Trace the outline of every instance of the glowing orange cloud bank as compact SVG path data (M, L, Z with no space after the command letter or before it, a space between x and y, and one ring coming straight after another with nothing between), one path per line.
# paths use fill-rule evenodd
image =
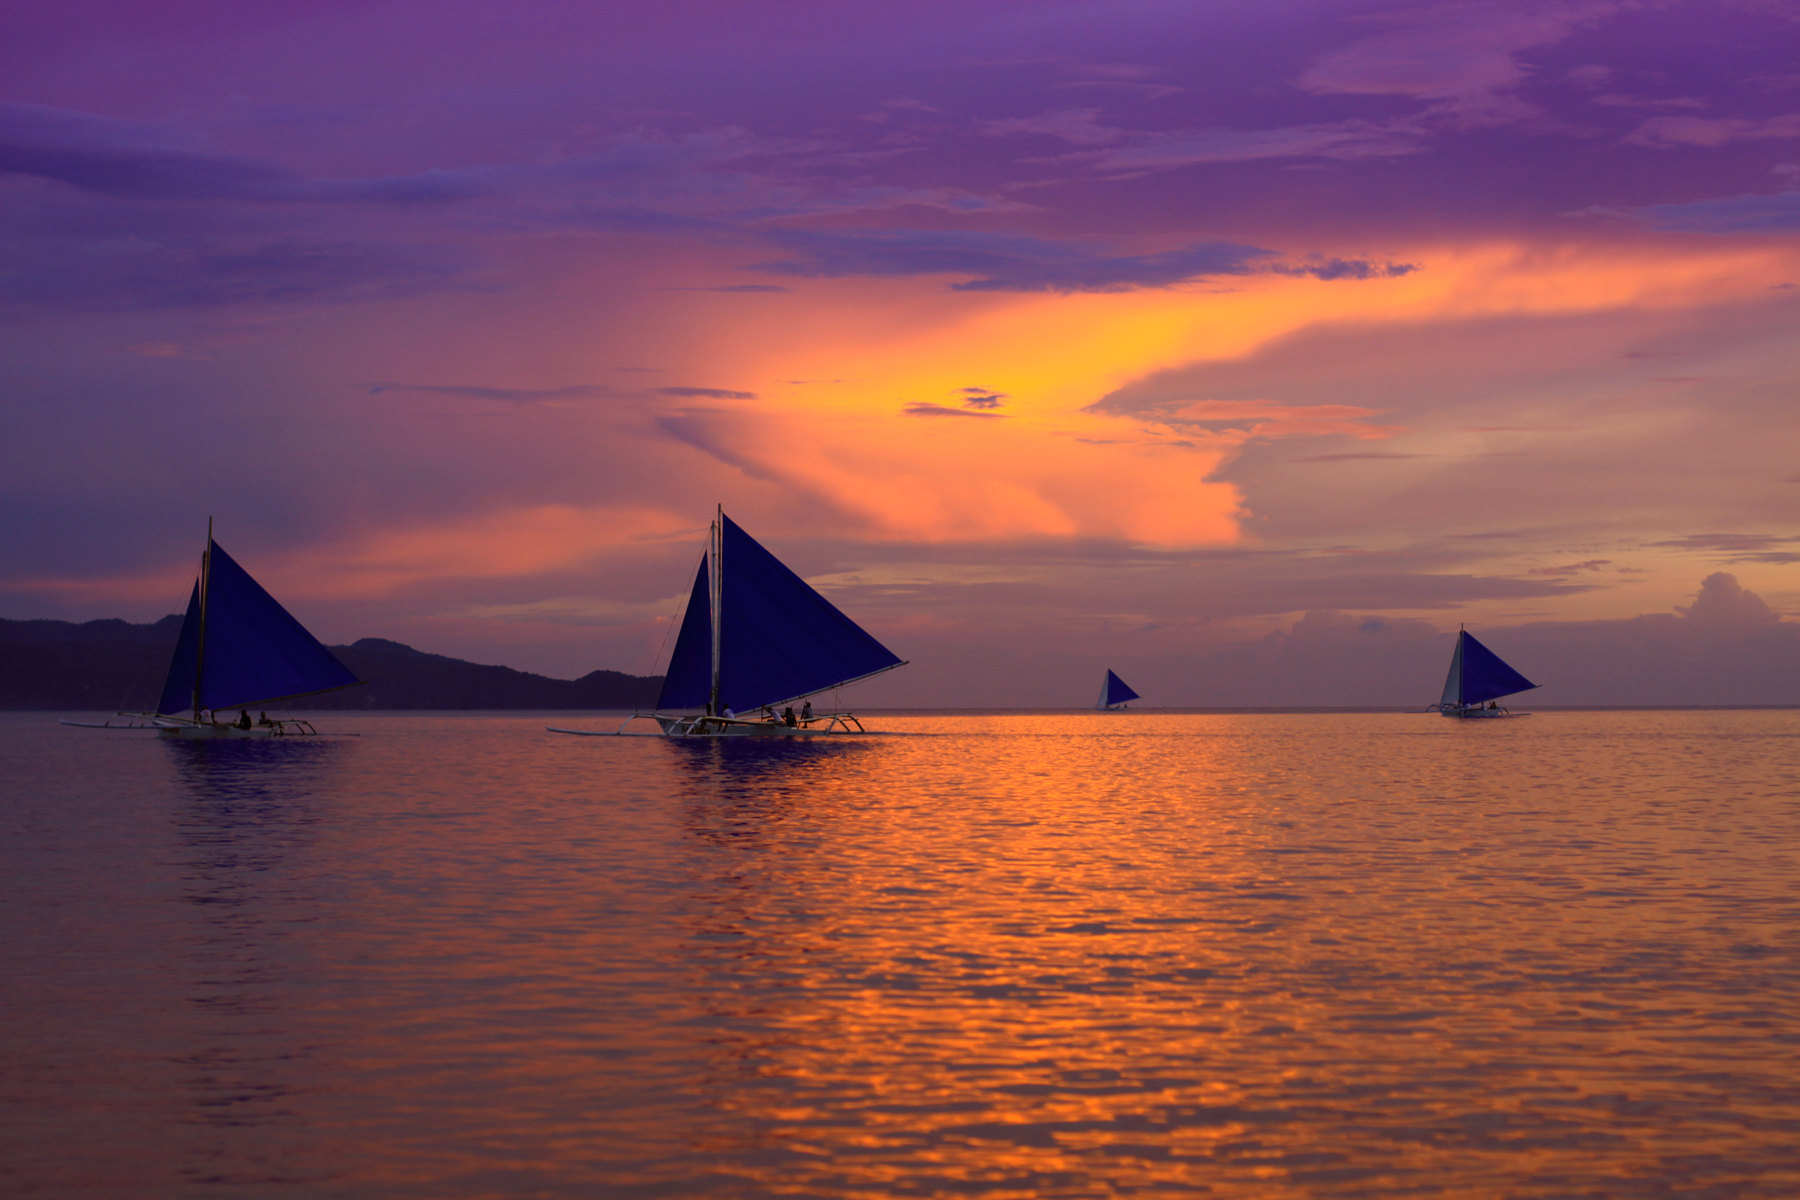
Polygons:
M1177 290L1078 295L970 296L914 284L907 300L877 304L855 296L869 284L822 283L737 324L701 353L709 377L729 381L757 398L684 406L668 419L696 444L752 478L818 501L816 509L860 517L864 536L922 542L1095 536L1166 547L1233 543L1241 537L1244 497L1212 475L1246 442L1332 435L1378 440L1402 431L1368 407L1194 398L1150 417L1110 415L1089 406L1132 381L1194 362L1232 360L1300 331L1326 325L1392 326L1484 317L1678 308L1727 303L1768 288L1795 270L1791 255L1741 246L1649 254L1633 246L1571 248L1504 245L1416 248L1401 256L1424 265L1404 277L1352 282L1273 276L1244 279L1236 290Z

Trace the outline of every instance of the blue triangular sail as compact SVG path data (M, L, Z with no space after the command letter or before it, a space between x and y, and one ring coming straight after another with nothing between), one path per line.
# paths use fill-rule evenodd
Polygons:
M1440 701L1440 707L1457 705L1461 704L1462 686L1462 670L1464 634L1459 632L1454 648L1451 662Z
M200 630L200 588L197 580L192 592L157 712L161 714L172 714L190 710L194 707L194 690Z
M361 682L215 542L210 547L210 566L206 581L204 627L202 632L198 588L192 601L158 712L171 713L194 707L213 710L248 706L351 686Z
M711 671L711 607L708 557L703 555L657 703L658 710L701 709L708 703Z
M1138 694L1120 679L1112 670L1108 669L1105 676L1103 706L1109 707L1140 698Z
M767 705L779 704L902 665L902 661L721 513L722 535L720 599L720 706L747 714Z
M1452 666L1452 683L1458 683L1458 693L1453 702L1468 705L1479 704L1539 686L1524 677L1466 631L1461 631ZM1452 689L1447 683L1446 698Z

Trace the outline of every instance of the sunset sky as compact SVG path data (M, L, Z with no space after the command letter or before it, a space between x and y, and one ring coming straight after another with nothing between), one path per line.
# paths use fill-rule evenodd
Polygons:
M1110 664L1153 704L1430 703L1461 622L1544 686L1542 702L1800 702L1800 8L1778 1L1546 3L936 3L70 3L14 10L0 24L1 617L152 620L183 607L210 514L222 544L327 642L386 636L430 651L568 677L596 668L659 672L715 503L914 666L856 690L863 704L1085 704Z

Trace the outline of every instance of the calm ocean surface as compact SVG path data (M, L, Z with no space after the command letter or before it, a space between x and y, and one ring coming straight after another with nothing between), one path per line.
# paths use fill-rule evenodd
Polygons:
M45 714L0 714L0 1194L54 1197L1006 1197L1213 1196L1796 1197L1800 1181L1800 712L1554 713L1492 724L1399 714L893 716L870 724L915 735L829 743L698 743L554 737L540 715L321 714L318 725L363 736L209 746L65 728Z

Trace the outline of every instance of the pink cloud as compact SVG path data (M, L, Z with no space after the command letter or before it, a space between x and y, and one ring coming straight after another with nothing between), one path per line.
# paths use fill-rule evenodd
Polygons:
M1736 142L1800 139L1800 113L1758 119L1736 118L1713 118L1694 116L1662 116L1646 120L1622 139L1628 144L1657 148L1718 148Z
M1619 10L1613 3L1553 5L1527 11L1487 4L1449 3L1397 13L1384 19L1395 27L1324 55L1300 78L1301 87L1316 94L1389 95L1437 102L1434 109L1469 125L1504 123L1536 115L1539 110L1509 94L1527 79L1528 69L1517 56L1523 51L1560 42L1579 29Z

